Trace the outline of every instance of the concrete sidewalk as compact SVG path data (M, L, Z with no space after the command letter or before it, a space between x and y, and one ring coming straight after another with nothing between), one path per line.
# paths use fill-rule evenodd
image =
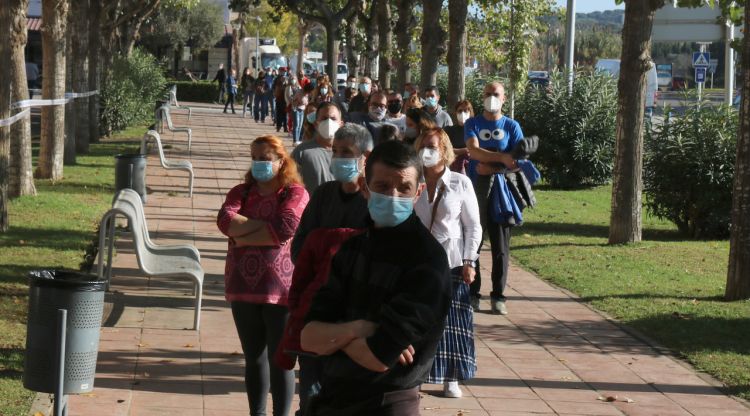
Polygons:
M269 123L256 123L250 118L196 108L189 123L180 110L172 113L176 125L189 125L193 130L192 152L188 155L186 135L165 133L162 137L170 157L191 159L196 176L193 200L187 197L185 173L162 170L154 153L149 157L146 214L152 239L158 243L188 242L200 249L205 276L201 333L186 329L192 327L192 300L189 282L145 278L138 271L135 256L124 238L119 241L107 318L102 333L94 393L70 397L70 415L101 416L131 415L236 416L249 414L243 379L243 359L230 310L223 296L223 276L226 240L215 227L215 216L227 191L240 182L249 165L249 144L255 136L276 132ZM481 313L475 315L476 341L479 369L475 378L462 387L466 396L460 399L441 398L442 386L423 386L422 415L514 415L545 414L592 415L749 415L750 407L721 393L712 380L627 333L573 297L514 266L509 279L509 315L504 317ZM488 252L483 252L483 266L492 264ZM490 309L486 302L482 303L483 312Z

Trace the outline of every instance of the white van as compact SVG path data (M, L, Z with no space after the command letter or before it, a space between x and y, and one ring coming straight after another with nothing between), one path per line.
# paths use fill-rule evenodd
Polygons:
M657 104L658 96L658 79L656 65L652 65L647 74L646 103L645 107L647 116L651 114ZM619 78L620 70L620 59L599 59L597 62L595 67L597 71L606 72L615 78Z

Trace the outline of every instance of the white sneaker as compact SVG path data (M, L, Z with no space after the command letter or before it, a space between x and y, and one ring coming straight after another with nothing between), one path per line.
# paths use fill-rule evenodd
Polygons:
M461 398L463 394L461 390L457 381L447 381L444 385L444 397L449 398Z

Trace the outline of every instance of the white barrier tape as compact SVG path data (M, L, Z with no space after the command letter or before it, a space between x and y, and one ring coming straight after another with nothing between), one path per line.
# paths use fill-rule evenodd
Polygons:
M30 111L29 109L26 109L7 119L0 119L0 127L4 127L9 126L13 124L19 120L29 115Z
M13 116L7 119L0 119L0 127L4 127L9 126L26 116L30 114L29 106L30 107L53 106L66 104L76 98L84 98L98 94L98 90L95 90L82 93L65 93L65 98L51 99L35 99L23 100L12 104L10 108L11 110L18 109L24 109L24 110Z
M51 99L33 99L20 101L12 104L11 109L46 106L61 105L67 104L67 103L76 98L83 98L98 94L98 90L81 93L65 93L65 98Z

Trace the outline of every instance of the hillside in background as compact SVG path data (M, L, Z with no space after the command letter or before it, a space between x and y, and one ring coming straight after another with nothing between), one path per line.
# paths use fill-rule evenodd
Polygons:
M595 26L605 26L611 29L619 31L622 28L624 19L624 10L620 9L615 10L599 11L588 13L576 13L576 26L579 28Z

